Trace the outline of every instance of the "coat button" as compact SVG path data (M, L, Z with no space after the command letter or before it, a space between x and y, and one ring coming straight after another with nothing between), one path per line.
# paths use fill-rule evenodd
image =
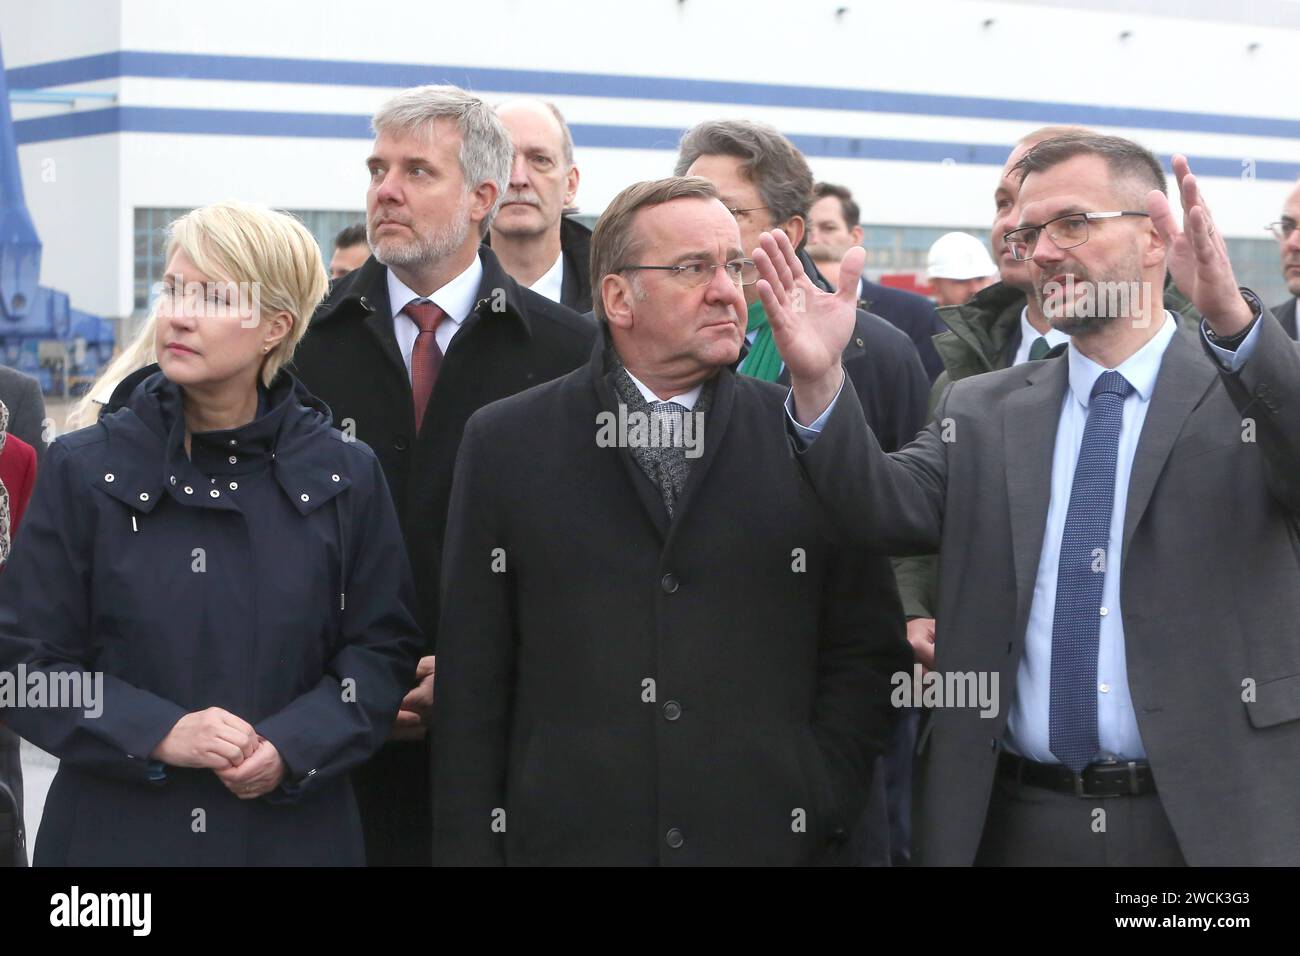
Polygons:
M233 438L229 440L229 445L234 448L237 444L237 440Z
M684 836L681 830L677 828L671 828L666 835L666 842L669 847L673 849L679 849L684 843Z
M174 475L170 476L170 483L174 486L176 483L176 478Z
M187 485L183 490L188 495L193 493L192 487Z
M104 481L110 483L115 480L115 476L111 473L104 474Z
M210 492L210 497L214 498L214 499L219 497L219 491L213 488Z
M300 495L300 500L305 503L309 502L310 499L308 494L304 493Z
M341 481L340 480L340 476L337 474L332 474L331 477L332 481L337 482Z
M400 436L394 441L393 446L396 451L406 451L408 444L406 437Z
M139 497L142 502L147 502L149 499L149 493L140 493Z
M679 587L679 582L675 575L670 572L665 574L661 580L661 586L664 592L671 594L676 592Z
M229 482L229 490L233 491L237 490L238 486L236 482Z
M665 718L669 721L675 721L681 716L682 710L681 706L676 700L668 700L663 707L663 713Z
M238 460L236 456L232 455L228 457L228 461L231 465L236 464Z

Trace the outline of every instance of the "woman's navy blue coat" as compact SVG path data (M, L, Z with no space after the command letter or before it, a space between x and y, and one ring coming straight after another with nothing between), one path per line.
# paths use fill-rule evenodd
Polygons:
M93 426L62 437L51 446L17 546L0 581L0 666L103 672L102 711L21 707L3 712L11 728L62 760L46 802L35 850L37 865L307 865L363 863L362 834L347 772L365 761L386 739L402 697L413 684L419 641L409 566L386 483L372 450L330 428L329 410L285 372L262 395L258 419L239 429L193 435L191 458L184 453L180 390L159 372L144 370L123 404ZM219 706L248 721L276 747L287 766L283 784L257 800L238 800L210 770L165 767L148 756L181 715Z

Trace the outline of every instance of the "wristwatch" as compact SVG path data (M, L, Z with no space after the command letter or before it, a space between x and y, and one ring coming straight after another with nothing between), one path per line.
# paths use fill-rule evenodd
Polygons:
M1239 287L1240 292L1251 309L1253 317L1251 323L1241 331L1231 336L1225 337L1220 337L1213 331L1208 322L1203 320L1206 337L1215 346L1230 351L1235 351L1245 340L1263 313L1264 309L1263 303L1255 293L1246 287Z

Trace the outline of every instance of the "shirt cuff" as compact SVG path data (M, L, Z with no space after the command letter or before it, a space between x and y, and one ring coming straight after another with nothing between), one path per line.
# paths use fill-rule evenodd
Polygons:
M1259 335L1262 323L1256 320L1244 339L1233 351L1217 345L1207 334L1208 325L1203 318L1200 332L1221 366L1228 371L1234 373L1240 370L1252 355Z
M820 434L833 411L843 389L847 374L845 374L835 396L825 410L811 425L805 426L796 421L793 414L793 388L789 390L785 403L785 407L789 425L792 429L798 447L800 451L806 450Z

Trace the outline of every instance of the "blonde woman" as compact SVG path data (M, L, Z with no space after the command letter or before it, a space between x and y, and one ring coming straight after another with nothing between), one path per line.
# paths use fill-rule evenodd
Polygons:
M39 671L61 697L6 712L10 727L61 759L36 842L35 865L310 865L363 863L362 835L348 773L382 744L414 675L418 638L409 570L387 486L371 450L331 429L329 411L284 370L328 282L314 237L292 217L255 206L226 203L197 209L172 224L164 291L147 328L159 364L142 368L120 385L95 424L59 438L49 449L22 536L0 581L0 667L23 667L28 686ZM135 342L126 355L145 355L145 342Z

